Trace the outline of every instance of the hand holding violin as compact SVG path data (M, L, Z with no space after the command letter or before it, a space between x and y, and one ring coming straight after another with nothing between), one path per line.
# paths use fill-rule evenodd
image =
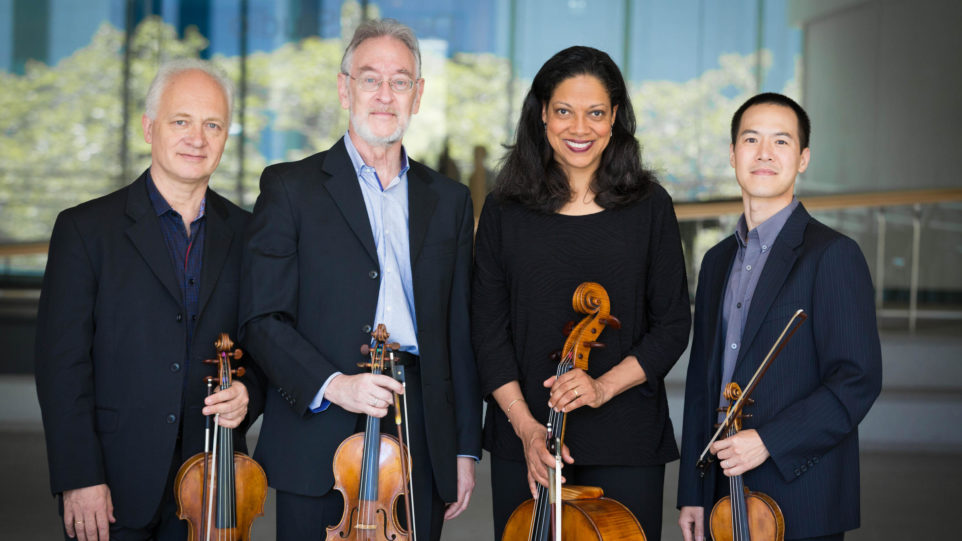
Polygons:
M391 377L383 374L364 373L353 375L342 374L333 378L325 391L325 398L335 404L350 412L364 414L379 418L386 416L388 411L388 407L393 404L393 393L403 394L404 388L398 381Z
M745 429L730 437L714 442L711 446L711 452L716 455L725 475L729 477L740 475L761 465L770 455L762 439L754 429Z
M218 424L226 428L237 428L246 416L249 402L249 396L246 386L238 380L232 380L231 386L224 390L220 390L205 398L205 406L201 412L205 415L211 415L220 414L218 418Z

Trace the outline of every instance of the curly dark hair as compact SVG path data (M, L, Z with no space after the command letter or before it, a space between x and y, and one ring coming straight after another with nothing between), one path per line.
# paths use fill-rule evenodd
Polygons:
M590 47L574 46L558 52L543 65L535 77L523 103L514 145L509 146L496 180L495 195L502 200L516 201L531 209L552 214L570 201L572 194L565 172L554 158L552 149L546 137L541 110L550 100L556 88L565 80L580 75L589 75L598 79L606 89L613 108L617 107L611 138L601 157L601 162L590 184L597 204L606 209L620 207L641 199L648 193L650 185L657 182L655 174L641 165L640 147L634 136L636 121L625 82L618 67L605 52Z

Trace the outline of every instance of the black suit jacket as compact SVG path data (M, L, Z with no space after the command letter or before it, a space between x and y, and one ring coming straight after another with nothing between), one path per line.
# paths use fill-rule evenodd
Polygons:
M279 490L311 496L323 495L333 487L332 459L339 442L354 432L358 416L335 405L320 413L310 413L309 404L328 377L338 371L349 375L361 372L359 346L368 341L378 299L380 272L374 241L359 182L342 139L329 150L300 161L269 166L261 177L261 191L248 232L241 300L242 336L272 383L255 457L264 465L271 486ZM417 333L420 356L423 394L430 459L440 495L445 501L456 501L456 455L480 456L480 403L478 377L470 343L468 312L473 223L469 190L411 159L408 173L410 246Z
M53 493L104 483L109 485L119 524L137 528L150 522L163 496L171 466L203 450L204 416L200 413L206 393L205 375L216 375L216 367L201 362L215 356L214 342L221 331L236 337L238 292L243 228L250 215L209 189L206 202L206 236L202 267L199 312L191 350L193 355L185 368L187 322L181 293L157 216L148 197L145 172L138 180L116 192L61 212L54 226L39 307L36 352L36 378L47 443L51 483ZM262 406L263 394L256 370L243 378L251 397L248 419L255 419ZM235 432L237 448L243 450L245 425ZM180 426L182 430L182 456L173 457Z
M859 524L859 490L858 425L881 390L881 358L871 279L857 243L813 219L800 204L780 231L759 280L748 314L733 378L743 389L794 312L801 307L809 316L766 373L752 396L756 403L745 411L754 416L745 420L743 429L757 429L772 457L743 477L748 488L766 493L779 504L785 516L786 538L822 536L856 528ZM716 463L704 478L700 480L694 464L713 432L721 385L722 305L728 278L738 247L733 235L712 248L703 259L696 297L694 336L687 376L678 505L704 506L707 514L714 503Z

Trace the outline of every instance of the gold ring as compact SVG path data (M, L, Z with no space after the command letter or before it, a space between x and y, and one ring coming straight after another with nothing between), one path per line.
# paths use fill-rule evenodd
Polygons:
M576 398L580 396L578 391L577 388L574 388L573 390L576 397Z
M82 519L81 521L75 521L75 524L78 525L83 524L83 523Z

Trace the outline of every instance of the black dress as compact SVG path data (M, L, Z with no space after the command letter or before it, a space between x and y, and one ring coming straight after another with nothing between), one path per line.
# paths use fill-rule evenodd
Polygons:
M568 415L565 441L578 466L662 466L678 457L663 380L687 345L691 321L689 297L678 227L670 198L661 186L652 185L647 197L623 207L582 216L540 213L513 202L502 202L492 195L487 198L478 226L472 299L472 334L483 394L489 401L484 426L483 446L496 458L524 462L523 445L490 394L509 381L517 380L530 410L538 422L547 422L548 389L541 384L554 374L558 363L549 357L564 346L564 324L584 318L571 307L571 297L580 282L599 282L608 292L612 314L622 321L621 330L606 328L600 339L608 347L591 351L588 374L597 378L630 355L636 355L649 381L624 392L597 409L582 407ZM657 491L660 499L662 485L636 489ZM496 493L495 502L511 496Z

